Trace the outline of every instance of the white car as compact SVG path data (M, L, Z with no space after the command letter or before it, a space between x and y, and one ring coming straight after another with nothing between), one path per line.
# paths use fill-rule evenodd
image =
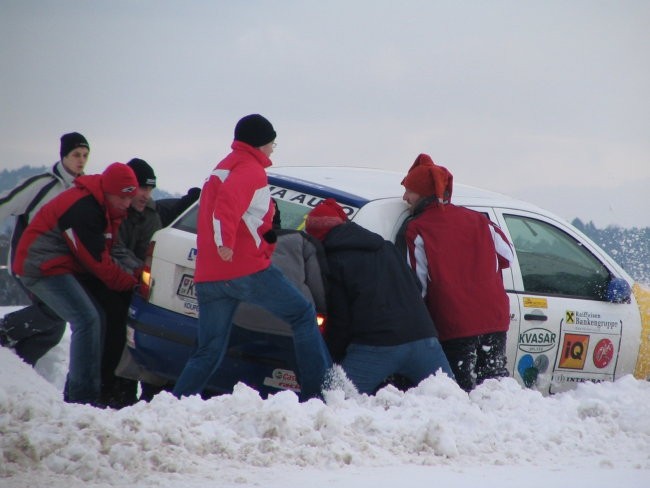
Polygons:
M631 373L640 378L650 377L650 319L647 307L641 312L638 300L647 304L650 292L637 284L612 258L573 226L554 215L533 205L493 192L456 184L452 202L481 212L504 230L515 249L515 260L510 268L503 271L504 282L510 301L510 326L508 334L507 353L510 374L524 385L547 394L563 391L583 381L611 381ZM145 275L142 297L133 299L129 322L129 345L136 360L147 369L173 383L191 352L195 340L198 309L193 290L193 274L196 251L196 209L195 205L169 227L161 230L154 236L151 267ZM393 241L409 210L402 198L404 190L400 183L404 174L374 169L329 167L277 167L269 170L269 187L280 208L284 228L301 228L306 214L323 199L331 197L337 200L355 222ZM207 387L214 392L228 392L240 380L266 394L281 389L298 390L289 328L269 323L235 324L226 359Z

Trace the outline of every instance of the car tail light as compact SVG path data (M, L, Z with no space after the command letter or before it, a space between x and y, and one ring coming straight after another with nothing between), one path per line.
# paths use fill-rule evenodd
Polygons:
M151 276L151 268L153 252L155 247L155 241L151 241L148 246L145 257L144 266L141 274L140 283L138 290L138 292L144 299L148 301L150 297L151 291L153 287L153 279Z
M321 334L324 334L326 326L326 315L319 313L317 313L316 317L317 321L317 325Z

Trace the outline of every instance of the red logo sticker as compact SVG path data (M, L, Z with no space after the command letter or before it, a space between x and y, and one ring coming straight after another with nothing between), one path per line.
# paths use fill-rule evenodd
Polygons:
M607 367L611 361L614 355L614 346L611 340L604 338L599 341L596 345L594 349L593 356L593 362L596 367L601 369Z

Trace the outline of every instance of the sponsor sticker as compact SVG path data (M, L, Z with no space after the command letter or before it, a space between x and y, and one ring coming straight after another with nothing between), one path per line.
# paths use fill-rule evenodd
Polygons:
M611 340L607 338L602 338L596 345L593 352L593 362L596 367L600 369L606 368L610 363L613 358L614 354L614 345Z
M298 204L306 207L313 208L323 201L324 198L306 193L293 190L276 186L270 185L269 188L272 198ZM348 205L340 204L346 213L348 217L352 217L358 210L358 208Z
M545 352L555 347L557 340L557 334L547 329L541 328L532 328L520 333L519 336L519 341L518 348L524 352L535 353Z
M296 374L293 371L280 368L277 368L273 370L271 377L264 378L263 385L285 390L290 390L296 392L300 392L300 386L297 380Z
M547 299L540 297L523 297L523 306L526 308L541 308L545 309L548 308Z
M587 311L571 310L565 310L564 324L566 327L579 332L593 332L598 333L621 334L622 322L618 317L609 317L601 313Z
M573 334L565 334L562 347L560 359L558 367L566 369L583 370L588 350L590 335Z
M188 253L187 258L188 261L195 261L196 259L197 253L197 249L195 248L191 248Z

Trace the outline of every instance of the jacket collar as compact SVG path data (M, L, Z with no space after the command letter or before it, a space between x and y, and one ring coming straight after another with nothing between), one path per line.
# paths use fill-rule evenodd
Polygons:
M441 206L445 204L439 202L436 196L432 195L433 196L426 197L420 200L414 207L412 212L412 216L418 215L424 211L427 208L431 206Z
M243 142L235 140L230 147L235 151L240 151L245 152L253 156L259 163L262 167L267 168L272 165L272 161L261 151L257 148Z
M53 175L63 183L65 188L68 188L73 186L74 181L76 177L68 173L63 166L62 160L53 165L52 171Z

